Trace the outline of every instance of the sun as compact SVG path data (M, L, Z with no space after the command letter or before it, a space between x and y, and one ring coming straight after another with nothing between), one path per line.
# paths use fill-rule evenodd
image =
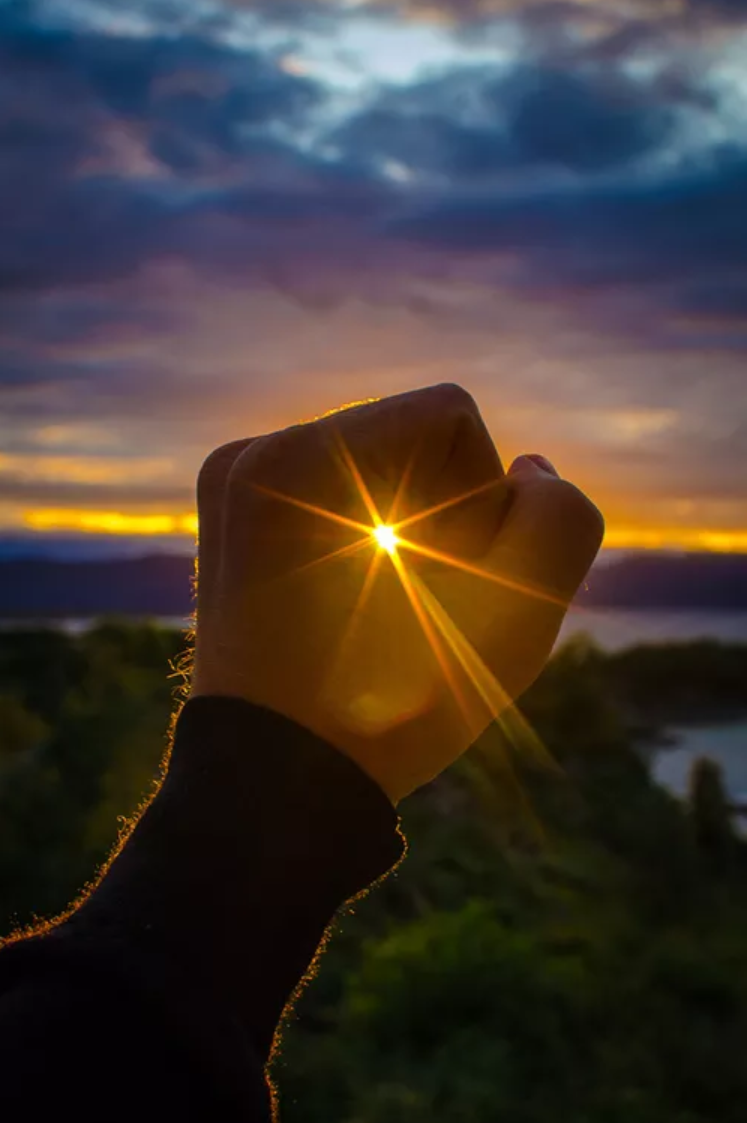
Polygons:
M398 539L394 528L387 525L381 524L372 531L372 535L381 549L392 555L396 552Z

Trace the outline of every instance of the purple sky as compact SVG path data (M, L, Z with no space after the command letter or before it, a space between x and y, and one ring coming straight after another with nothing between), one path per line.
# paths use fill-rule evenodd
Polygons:
M747 548L747 7L745 0L661 0L533 3L448 0L384 2L212 2L0 1L0 533L183 529L190 525L194 473L212 445L307 418L340 403L450 379L472 391L506 460L520 451L544 451L605 508L612 544Z

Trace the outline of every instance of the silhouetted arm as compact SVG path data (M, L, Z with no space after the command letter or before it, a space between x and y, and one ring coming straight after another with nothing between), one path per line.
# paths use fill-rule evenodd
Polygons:
M78 1121L167 1119L254 1123L271 1116L263 1071L282 1010L307 969L336 908L387 872L404 853L395 810L377 786L348 758L288 719L235 698L203 698L188 702L179 719L169 769L164 783L96 890L68 920L46 933L13 944L0 953L0 1117L33 1120L56 1114L66 1102Z

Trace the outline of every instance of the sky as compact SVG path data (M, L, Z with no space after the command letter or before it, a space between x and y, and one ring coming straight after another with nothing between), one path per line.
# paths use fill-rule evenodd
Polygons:
M473 393L505 462L521 452L543 452L604 509L610 547L747 550L747 0L132 0L0 0L0 537L99 535L164 542L194 539L194 476L208 451L226 441L283 427L346 402L454 380Z

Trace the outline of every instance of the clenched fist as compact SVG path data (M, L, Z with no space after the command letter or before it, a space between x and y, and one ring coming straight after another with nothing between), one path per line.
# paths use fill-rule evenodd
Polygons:
M356 761L396 802L455 760L493 719L535 679L549 655L567 607L598 551L604 531L600 514L584 495L538 458L520 457L507 476L473 399L458 386L442 385L355 407L300 426L223 446L208 458L197 481L200 528L196 647L192 695L233 695L277 711L307 727Z

